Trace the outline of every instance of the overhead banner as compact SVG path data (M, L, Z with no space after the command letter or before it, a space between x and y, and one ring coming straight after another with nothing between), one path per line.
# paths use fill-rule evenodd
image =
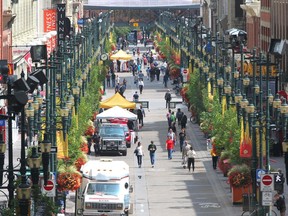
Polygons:
M43 12L44 17L44 21L43 32L45 32L56 31L57 23L56 24L57 20L57 14L56 9L45 9Z
M62 44L64 44L65 36L65 24L66 8L66 4L57 4L57 33L58 37L57 38L57 43L58 47L61 47Z

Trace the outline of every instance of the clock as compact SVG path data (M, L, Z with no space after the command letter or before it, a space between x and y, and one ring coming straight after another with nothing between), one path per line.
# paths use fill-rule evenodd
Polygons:
M108 59L108 55L104 53L105 54L101 54L100 58L102 61L106 61Z

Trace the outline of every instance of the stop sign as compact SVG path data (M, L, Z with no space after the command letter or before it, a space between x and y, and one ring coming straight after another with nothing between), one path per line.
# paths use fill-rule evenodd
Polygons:
M270 186L272 184L273 180L271 176L269 175L264 175L262 179L262 183L267 186Z
M43 186L43 187L46 191L50 191L53 190L54 186L54 182L50 180L48 180L47 183L48 184Z
M187 68L186 70L185 68L183 71L184 74L187 74L188 72Z

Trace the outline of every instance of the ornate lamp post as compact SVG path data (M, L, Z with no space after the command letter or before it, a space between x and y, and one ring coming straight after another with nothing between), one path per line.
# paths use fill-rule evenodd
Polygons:
M250 77L249 79L248 74L246 74L242 81L243 82L244 92L248 97L248 87L250 83Z
M66 105L65 102L63 106L61 109L62 125L63 129L62 127L63 131L63 136L64 140L66 140L67 126L68 119L69 115L69 110Z
M205 85L207 83L207 79L209 71L209 66L207 65L206 64L203 68L204 75L205 81Z
M44 136L44 140L41 142L40 143L40 147L42 154L42 162L44 178L44 185L47 185L47 183L49 175L49 160L51 149L52 144L51 143L48 139L48 136L45 132Z
M78 111L78 102L79 104L78 100L79 100L80 89L77 85L73 87L72 90L73 94L75 98L75 110L77 114Z
M32 104L34 111L34 135L38 133L37 131L38 129L38 122L40 121L39 118L40 120L39 115L39 109L40 105L36 97L34 97L33 104Z
M6 148L7 146L3 139L3 134L0 134L0 185L4 184L3 183L3 171L5 156Z
M224 92L226 96L227 104L227 109L229 109L230 101L230 97L232 92L232 88L230 84L229 85L228 81L224 87Z
M218 77L217 82L218 87L219 91L219 101L221 104L222 100L222 91L224 83L224 79L222 77Z
M85 92L86 82L87 76L86 72L83 72L81 76L82 82L82 96L84 97L85 96Z
M238 126L240 123L240 112L239 108L240 109L239 107L240 103L243 98L243 97L241 93L240 89L237 89L237 90L234 96L235 100L234 98L236 104L237 118Z
M31 145L32 139L32 135L34 128L33 126L34 122L34 112L35 114L34 109L32 103L30 102L27 109L26 110L26 115L28 119L28 125L29 129L28 130L29 142Z
M41 165L41 159L37 152L37 148L34 146L33 148L32 146L32 151L31 156L27 158L27 163L30 169L31 169L31 173L32 181L33 185L38 185L39 179L39 169Z

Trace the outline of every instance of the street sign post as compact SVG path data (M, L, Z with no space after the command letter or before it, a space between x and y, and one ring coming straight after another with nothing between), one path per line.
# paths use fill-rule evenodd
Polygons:
M46 194L47 197L55 197L56 192L55 188L55 184L54 180L51 180L51 179L47 181L47 185L44 185L44 181L42 181L42 191L45 195Z
M57 146L52 146L51 149L50 153L52 153L56 154L58 151ZM41 149L42 148L38 147L38 153L41 153Z
M261 174L260 189L263 192L272 192L274 189L274 175L272 174Z
M262 195L262 206L271 206L273 203L273 199L272 192L263 192Z
M181 68L181 70L183 78L183 82L186 83L188 81L188 77L189 69L187 68Z
M265 170L261 169L257 169L256 172L256 178L257 182L260 182L261 178L261 174L265 174Z

